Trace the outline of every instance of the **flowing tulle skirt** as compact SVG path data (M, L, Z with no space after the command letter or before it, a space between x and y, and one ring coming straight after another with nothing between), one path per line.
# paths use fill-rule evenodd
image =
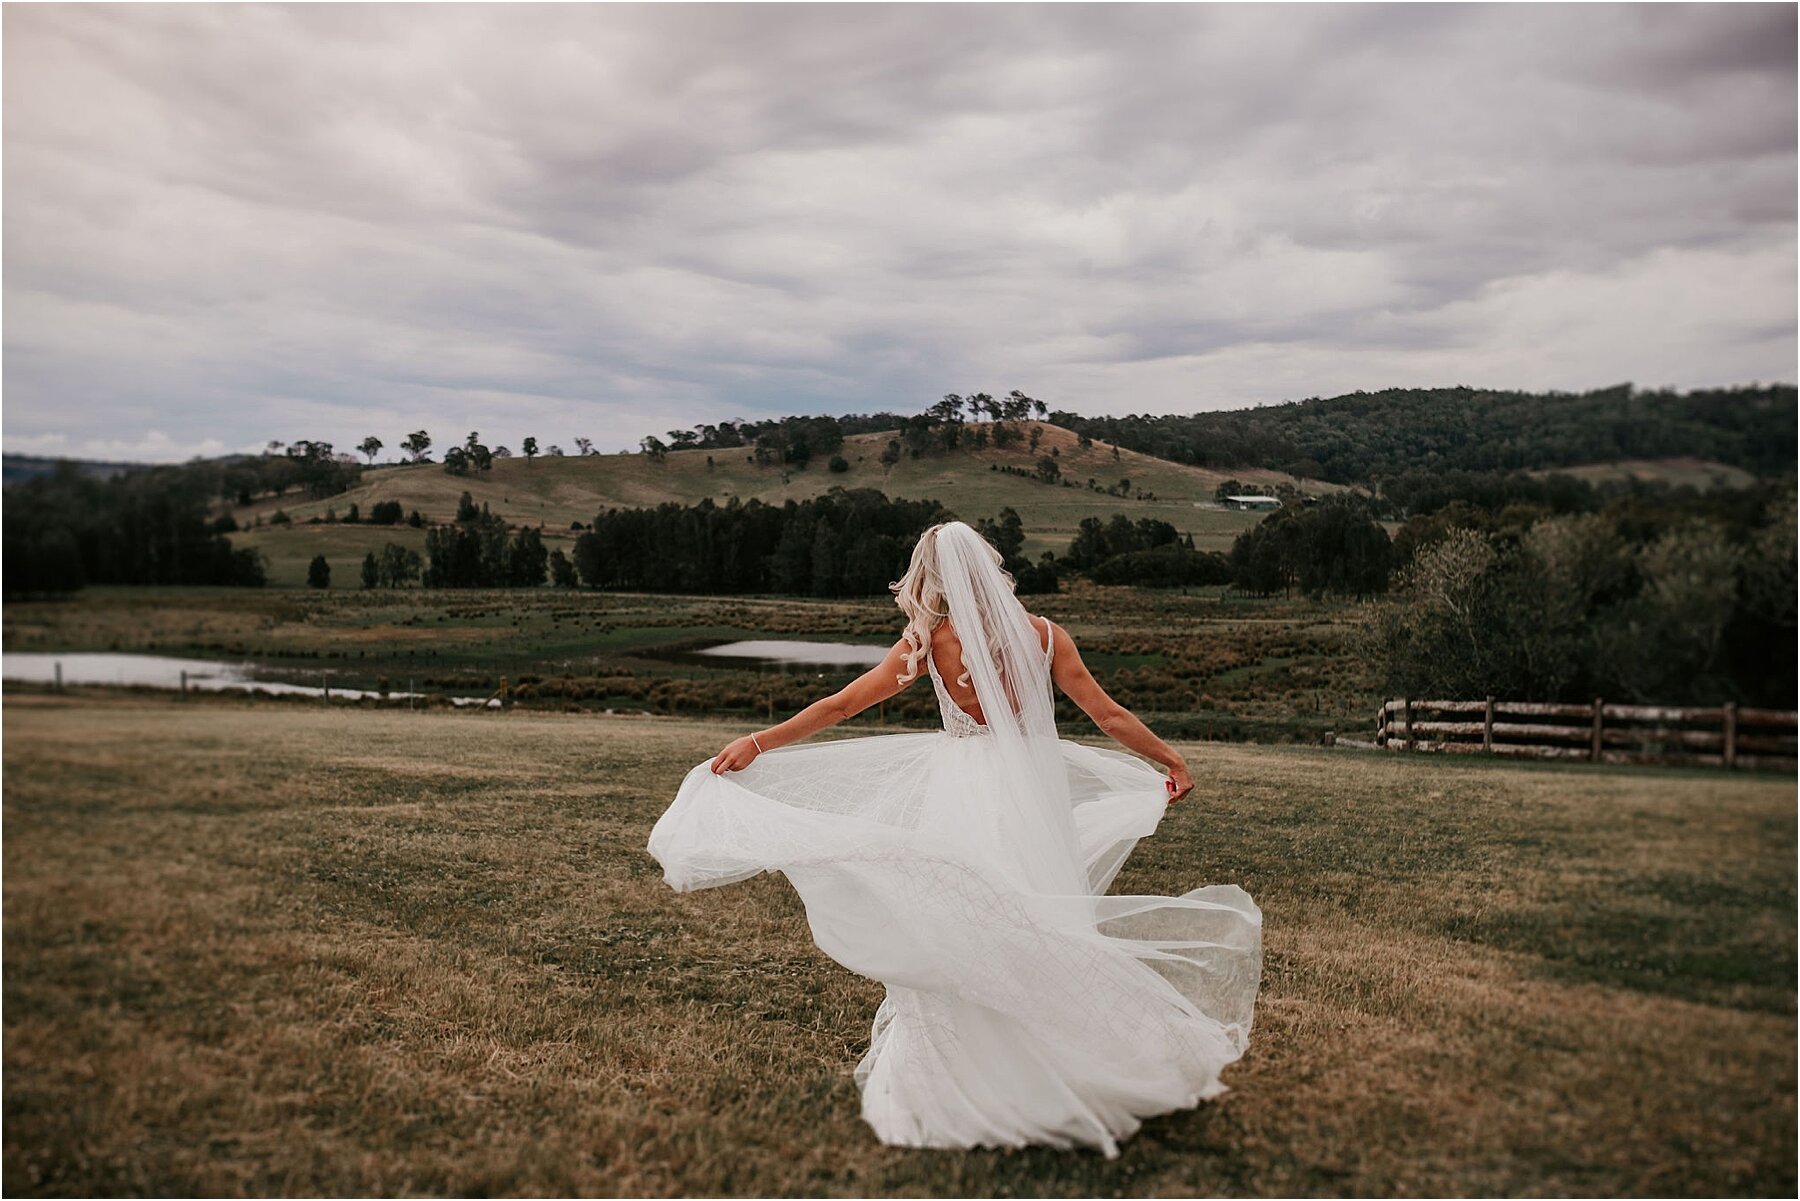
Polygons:
M845 967L887 985L868 1051L855 1070L864 1117L884 1143L925 1147L1088 1145L1111 1157L1145 1117L1171 1112L1226 1091L1219 1072L1245 1051L1261 976L1261 912L1237 885L1213 885L1176 896L1102 896L1138 839L1153 833L1167 808L1162 776L1130 755L1064 741L1055 744L1066 773L1086 891L1044 891L1042 876L1013 849L1028 842L988 800L1002 787L990 738L931 733L856 738L770 751L744 770L719 777L704 763L691 770L648 842L670 885L683 891L726 884L768 870L784 872L802 899L817 946Z

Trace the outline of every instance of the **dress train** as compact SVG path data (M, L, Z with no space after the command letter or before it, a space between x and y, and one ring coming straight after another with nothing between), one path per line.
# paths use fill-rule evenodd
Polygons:
M726 884L768 870L785 874L803 900L816 944L844 967L886 984L867 1052L853 1070L865 1119L883 1143L913 1147L1092 1146L1110 1158L1147 1117L1185 1108L1226 1091L1220 1072L1246 1050L1261 971L1261 911L1241 887L1221 883L1172 897L1104 895L1138 839L1153 834L1167 808L1163 776L1133 756L1059 739L1043 747L1066 778L1079 879L1071 880L1021 852L1033 839L995 798L1007 785L987 729L954 705L931 663L945 725L944 732L871 736L771 750L740 771L716 776L705 763L691 770L648 842L671 887L684 891Z

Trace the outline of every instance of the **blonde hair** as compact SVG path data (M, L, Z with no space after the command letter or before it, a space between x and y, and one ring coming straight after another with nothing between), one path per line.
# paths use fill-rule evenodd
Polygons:
M937 556L936 540L939 532L949 525L962 523L940 522L929 527L921 534L913 550L909 567L900 580L889 584L897 605L908 620L902 636L911 648L906 654L905 669L897 680L903 687L919 677L921 663L929 653L931 633L949 616ZM1010 587L1014 578L1005 570L1003 556L987 540L976 536ZM969 686L970 674L964 661L964 670L957 680L960 686Z

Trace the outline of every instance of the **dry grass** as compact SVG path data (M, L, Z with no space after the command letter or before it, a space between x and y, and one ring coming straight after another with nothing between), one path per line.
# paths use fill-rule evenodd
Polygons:
M463 491L515 525L543 525L546 534L567 531L572 520L588 523L605 507L652 507L661 503L758 499L773 504L819 496L831 487L876 488L893 497L937 500L967 519L996 516L1007 505L1020 512L1033 558L1044 550L1065 551L1082 517L1120 515L1163 519L1193 535L1202 549L1222 550L1263 515L1198 508L1227 478L1270 486L1285 481L1315 495L1342 490L1341 486L1257 468L1225 472L1183 465L1121 449L1115 460L1110 443L1081 448L1074 433L1045 423L1037 451L1024 439L1005 448L964 449L904 459L888 470L878 460L892 434L853 434L841 449L849 470L832 474L821 456L802 471L749 462L749 449L673 451L660 463L635 454L498 459L489 473L449 476L439 464L374 468L348 493L315 502L295 496L262 500L234 510L241 525L283 509L299 523L334 508L341 517L354 501L365 514L379 501L395 500L433 522L450 521ZM271 556L276 583L301 584L310 555L324 552L338 571L338 558L368 550L366 526L298 526L254 530L253 543ZM1052 486L990 468L1009 465L1029 471L1054 449L1071 487ZM1155 501L1111 496L1088 489L1089 477L1104 489L1128 478L1134 492L1153 494Z
M1675 487L1690 486L1702 491L1717 488L1744 488L1756 482L1755 474L1742 468L1692 456L1677 456L1658 459L1627 459L1578 466L1530 470L1527 474L1541 477L1556 474L1570 475L1596 484L1627 479L1665 482Z
M880 1147L860 1122L851 1072L881 991L818 953L792 891L776 876L687 897L668 890L642 845L682 773L736 729L682 720L360 711L9 695L5 722L5 1191L20 1194L459 1193L1015 1195L1324 1194L1793 1194L1794 1182L1794 789L1792 780L1548 765L1411 760L1292 748L1196 747L1199 791L1128 864L1119 890L1173 892L1211 881L1241 881L1266 910L1267 964L1256 1033L1221 1102L1150 1122L1116 1162L1087 1153L916 1152Z

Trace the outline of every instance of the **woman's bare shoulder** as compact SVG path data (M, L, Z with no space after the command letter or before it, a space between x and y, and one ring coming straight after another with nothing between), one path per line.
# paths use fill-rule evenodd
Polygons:
M1058 640L1067 641L1067 635L1058 624L1043 616L1027 613L1028 618L1043 636L1046 648L1054 641Z

